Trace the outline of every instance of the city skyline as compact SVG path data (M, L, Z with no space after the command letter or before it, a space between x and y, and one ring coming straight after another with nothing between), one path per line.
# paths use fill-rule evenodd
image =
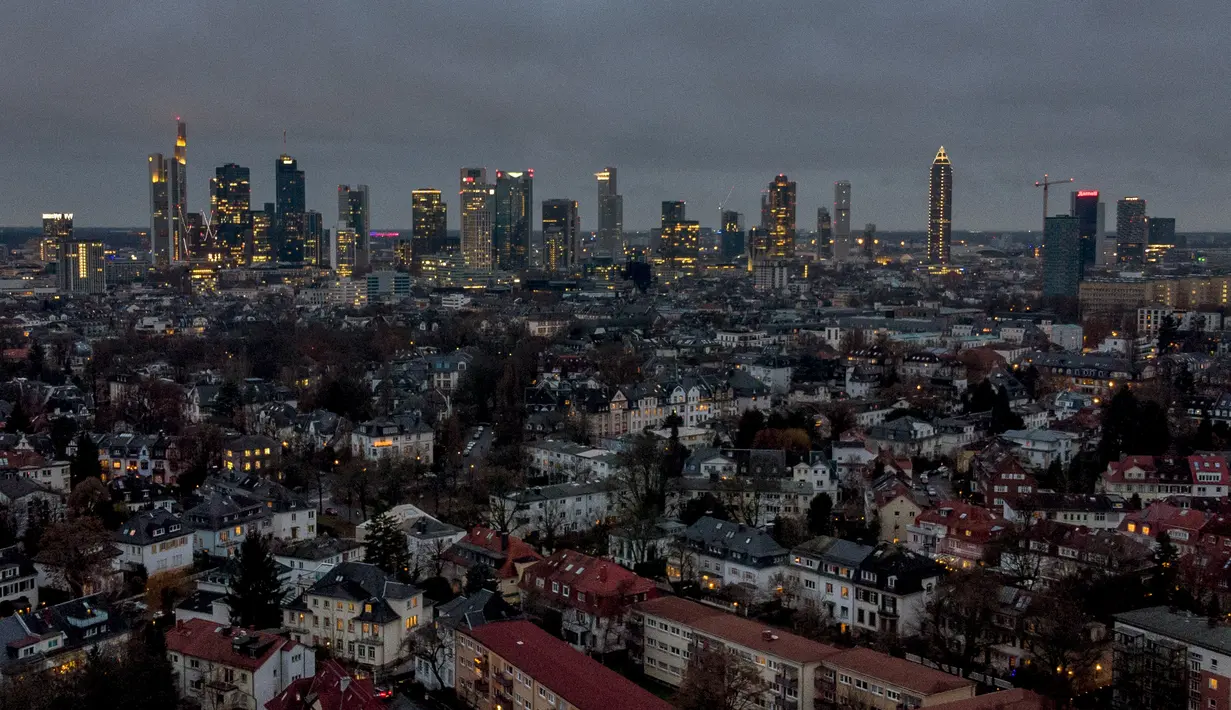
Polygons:
M662 21L672 9L648 5L592 8L548 21L548 9L508 9L471 6L282 12L260 8L163 8L156 12L123 2L112 6L18 7L2 38L13 71L1 81L12 110L4 117L7 202L0 206L0 224L33 225L45 209L73 209L82 225L143 226L149 221L139 159L155 151L170 156L175 114L192 124L187 208L205 211L208 175L227 162L252 167L253 204L273 201L271 161L285 148L308 174L308 207L329 213L329 194L339 183L371 184L374 227L409 228L412 189L447 185L462 165L534 167L539 198L577 196L584 231L596 229L593 173L608 165L620 168L626 230L651 228L661 199L682 198L705 226L718 222L718 204L732 191L727 207L753 216L759 191L774 174L787 173L799 185L798 211L806 215L831 202L831 183L848 178L858 194L853 223L876 222L884 230L926 228L926 197L918 190L917 165L943 143L963 166L955 226L964 229L1041 229L1037 197L1028 185L1043 172L1076 176L1078 188L1098 189L1110 200L1142 194L1186 231L1231 228L1215 205L1231 190L1227 149L1211 141L1209 117L1223 114L1227 99L1198 85L1230 56L1209 29L1227 25L1229 8L1208 4L1177 16L1156 5L970 8L953 2L896 8L826 7L786 8L769 18L757 7L700 8L685 28ZM1158 43L1185 43L1161 62L1118 38L1148 29ZM747 62L734 54L796 57L767 79L764 62ZM345 39L273 45L260 39L274 35ZM948 52L934 52L927 39L952 37ZM231 85L234 68L262 80ZM620 52L634 35L647 51ZM388 86L416 86L413 101ZM1141 96L1167 97L1165 112ZM214 70L218 55L229 57L225 75ZM372 71L338 72L357 60ZM183 37L161 30L168 26L193 28ZM84 47L83 53L54 52L56 46ZM54 36L21 29L56 26ZM740 53L726 51L738 37Z

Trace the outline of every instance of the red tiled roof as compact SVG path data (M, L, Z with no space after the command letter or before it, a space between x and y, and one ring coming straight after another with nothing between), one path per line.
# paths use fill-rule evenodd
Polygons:
M801 663L816 662L840 652L838 648L815 641L704 605L676 597L664 597L635 605L635 609L643 613L687 625L708 636L773 655ZM766 639L766 631L770 631L770 638Z
M473 629L459 629L460 633L469 636L558 695L579 710L672 710L672 706L613 671L527 621L507 621L486 624Z
M1227 485L1229 481L1228 463L1225 457L1220 455L1190 455L1188 459L1189 468L1192 474L1194 484L1198 482L1198 474L1215 474L1219 476L1218 481L1199 481L1203 483L1208 483L1214 485Z
M295 641L288 640L276 635L257 631L237 629L204 619L193 619L177 623L175 627L166 632L166 645L168 649L188 657L204 659L232 667L257 671L277 652L283 649L289 650L297 645ZM235 650L234 640L242 636L255 637L259 640L253 643L261 652L255 657Z
M975 682L867 648L857 648L842 652L825 660L825 666L837 669L844 669L871 679L877 679L886 684L900 687L924 697L964 687L973 687Z
M1196 542L1198 533L1205 525L1208 519L1206 514L1198 510L1183 508L1164 501L1154 501L1141 510L1129 512L1119 526L1120 531L1127 531L1130 524L1134 525L1136 533L1141 534L1145 525L1150 527L1149 535L1155 537L1160 530L1183 530L1191 533L1187 542Z
M545 587L553 582L569 586L571 593L585 593L590 601L596 601L603 598L616 599L642 594L654 595L657 588L654 582L611 562L566 549L557 551L551 556L532 565L526 569L521 583L522 589L533 589L536 579L543 578ZM575 596L570 596L569 601L576 602Z
M482 548L505 556L504 564L494 571L497 578L506 579L518 576L515 563L531 562L543 559L541 555L530 545L519 538L510 535L507 539L507 549L504 548L502 533L486 527L476 526L459 542ZM455 555L446 553L452 561L463 561Z
M383 710L385 704L376 697L371 679L353 677L334 659L325 662L313 677L297 679L290 684L287 689L266 703L265 710L311 710L316 707L326 710ZM346 678L345 689L342 683Z
M1021 689L1010 689L991 693L973 698L930 706L935 710L1053 710L1055 706L1052 701L1032 691Z

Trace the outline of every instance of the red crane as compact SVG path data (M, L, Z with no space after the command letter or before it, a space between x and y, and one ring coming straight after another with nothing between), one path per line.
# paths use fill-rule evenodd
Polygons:
M1047 207L1048 203L1048 187L1054 184L1071 183L1075 181L1075 178L1061 179L1050 179L1049 174L1044 174L1042 181L1035 181L1034 186L1043 188L1043 211L1044 221L1049 216Z

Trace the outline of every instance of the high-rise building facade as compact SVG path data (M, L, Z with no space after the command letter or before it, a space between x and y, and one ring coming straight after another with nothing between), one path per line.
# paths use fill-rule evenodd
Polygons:
M664 221L661 229L658 252L663 264L671 269L688 271L695 268L699 257L700 235L700 223L694 220L672 219Z
M851 201L852 191L850 182L845 180L835 182L834 187L833 236L833 257L836 262L849 258L852 246L850 222Z
M283 153L275 162L275 210L276 218L271 229L271 247L278 260L290 262L302 261L304 252L304 214L306 210L306 192L304 172L298 168L297 160Z
M210 181L210 200L211 226L219 246L228 256L242 253L244 244L249 240L252 227L251 220L251 189L249 168L230 163L216 168L215 175Z
M720 214L721 232L720 241L721 257L724 262L738 259L744 256L746 251L742 214L736 211L724 210Z
M622 258L624 249L623 240L623 200L618 191L616 167L607 167L596 173L598 201L597 244L598 254L605 257Z
M1100 203L1098 190L1079 190L1071 192L1070 207L1070 215L1078 220L1078 230L1082 256L1081 261L1083 276L1086 269L1094 266L1098 259L1100 232Z
M1144 259L1145 249L1148 239L1148 225L1146 213L1146 201L1139 197L1125 197L1117 202L1117 227L1118 257L1121 262L1141 263Z
M177 119L177 135L173 159L169 165L169 202L171 235L170 254L171 261L178 262L187 260L190 242L188 219L189 212L187 195L186 134L186 123Z
M1147 263L1158 263L1162 262L1167 252L1177 246L1182 246L1177 240L1174 218L1158 217L1149 217L1147 221L1147 244L1145 250L1145 259Z
M334 237L330 255L330 267L340 278L349 278L355 273L357 253L356 246L358 239L358 233L350 223L339 221L334 230Z
M564 199L549 199L542 202L543 263L545 271L557 273L570 271L579 264L580 240L580 221L577 201Z
M490 272L493 268L492 235L495 207L495 186L487 182L486 168L462 168L460 172L461 232L461 250L465 266L470 269Z
M771 258L786 259L793 258L796 235L796 183L789 180L785 174L778 174L768 186L768 198L769 220L768 229L770 237L770 254Z
M661 204L661 211L660 226L665 227L668 222L675 221L682 221L686 219L686 203L683 201L663 201Z
M338 222L349 225L355 235L353 264L356 270L364 271L370 267L370 243L371 223L369 189L367 185L358 185L353 187L346 185L338 185Z
M246 262L250 264L268 263L274 261L277 255L275 234L278 216L275 203L264 203L264 209L259 211L252 211L250 215L252 222L251 238L246 246L245 252Z
M432 188L412 190L412 240L410 245L411 255L408 265L413 268L414 262L426 255L439 254L445 250L447 239L447 205L440 190Z
M1050 216L1045 219L1043 262L1043 296L1049 297L1077 298L1082 275L1082 261L1080 229L1080 218L1073 216Z
M818 208L817 215L817 257L824 255L831 255L833 247L833 235L831 214L828 208L822 206Z
M522 172L496 171L495 215L492 234L494 269L515 271L527 268L530 250L531 224L533 213L533 169Z
M313 210L307 210L304 214L304 261L310 265L322 267L328 266L328 243L327 230L323 227L324 221L323 216L320 212Z
M152 263L156 266L164 266L170 263L171 259L170 205L169 200L168 165L162 153L149 154L148 160L150 187L150 220L149 243Z
M101 241L93 240L78 240L69 238L61 243L57 271L58 286L60 291L76 294L101 294L106 292L105 257L105 247Z
M876 227L875 223L867 223L859 242L862 248L863 255L870 260L876 257L878 242L876 235Z
M59 263L64 243L73 239L73 213L42 213L42 232L39 244L39 260L45 263Z
M931 167L929 186L929 215L927 239L927 256L929 262L937 264L948 264L950 260L952 217L952 200L953 178L952 164L942 145L936 155Z

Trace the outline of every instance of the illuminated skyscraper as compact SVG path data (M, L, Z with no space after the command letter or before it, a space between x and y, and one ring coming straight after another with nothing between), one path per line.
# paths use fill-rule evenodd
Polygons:
M607 167L595 174L598 193L598 213L597 230L598 252L599 256L618 258L623 257L623 201L617 186L617 170L613 167Z
M723 210L721 214L721 256L724 261L737 260L746 253L745 238L741 212Z
M157 266L165 266L171 262L170 235L170 211L167 162L161 153L149 154L150 204L150 221L149 242L152 263Z
M531 223L533 210L533 169L522 172L496 171L495 215L492 234L494 269L517 271L527 267L527 260L530 249Z
M58 286L60 291L77 294L101 294L106 292L105 263L105 247L101 241L68 239L61 243L57 269Z
M580 241L580 221L577 201L565 199L549 199L542 202L542 228L544 244L544 269L549 272L569 272L579 263Z
M793 259L796 234L796 183L788 180L786 175L779 173L768 186L768 195L769 221L768 228L770 239L770 257L778 259Z
M495 207L495 186L487 183L486 168L463 168L460 172L461 234L461 249L464 262L467 268L485 271L491 271L493 267L492 235Z
M1078 232L1080 241L1082 270L1084 275L1085 269L1094 266L1097 260L1102 220L1098 190L1079 190L1071 192L1070 216L1077 218L1078 222Z
M661 204L661 217L660 226L665 227L668 222L673 221L682 221L686 219L686 203L682 201L663 201Z
M953 174L951 163L942 145L935 157L931 167L929 189L929 213L927 251L928 261L932 263L949 264L951 239Z
M843 180L834 183L833 239L833 256L836 262L849 258L851 254L852 242L850 227L851 195L851 182Z
M411 248L414 260L444 251L447 240L447 204L443 199L441 191L433 188L412 190L412 241Z
M328 265L328 243L326 231L323 226L323 214L314 210L307 210L304 214L304 262L323 268Z
M831 213L828 208L822 206L818 208L817 217L817 257L828 254L832 254L833 236Z
M1050 216L1045 219L1043 263L1043 296L1048 297L1060 297L1073 298L1077 297L1082 275L1082 244L1080 234L1080 218L1073 216Z
M243 245L249 238L248 234L251 230L251 197L250 172L248 168L231 163L216 168L215 175L210 182L211 223L217 239L223 249L227 254L236 254L237 250L242 252Z
M271 247L278 260L290 262L302 261L304 253L304 214L306 210L306 193L304 172L298 169L297 161L291 156L283 154L275 161L275 206L276 218L271 228Z
M189 213L187 196L186 135L186 123L177 119L177 135L173 159L169 165L169 200L171 236L170 257L173 262L185 261L188 257L187 250L191 241L187 222Z
M1143 263L1146 244L1148 240L1148 225L1146 213L1146 201L1139 197L1125 197L1117 202L1117 229L1118 257L1120 262Z
M349 223L340 221L336 226L331 252L330 268L340 277L348 278L354 274L356 265L356 244L358 240L358 233Z
M369 190L368 185L358 185L353 188L347 185L338 185L338 222L349 225L355 233L353 266L357 271L366 271L370 265L370 236L371 228Z
M877 248L876 227L875 223L866 223L863 234L860 240L864 257L871 259L875 258Z
M276 207L275 203L264 203L264 209L260 211L251 211L250 216L252 223L251 237L245 248L245 259L247 263L252 264L266 263L274 260L276 252L275 237L277 218Z
M42 218L42 233L39 243L39 260L45 263L55 263L59 261L62 253L64 243L73 239L73 213L43 213Z

